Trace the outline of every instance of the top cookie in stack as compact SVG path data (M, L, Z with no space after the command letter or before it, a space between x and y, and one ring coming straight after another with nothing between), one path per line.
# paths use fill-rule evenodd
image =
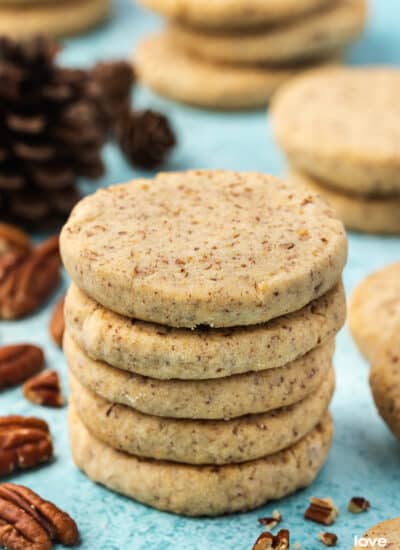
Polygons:
M340 59L343 49L359 35L365 25L366 15L366 0L309 0L302 2L290 0L242 0L238 1L190 0L173 1L153 0L142 0L143 4L167 17L170 22L167 30L156 36L148 38L140 45L135 61L136 68L141 79L157 92L170 98L204 107L227 109L252 108L266 105L276 88L291 76L315 64L336 62Z
M61 233L62 257L73 282L66 300L66 334L64 346L71 374L71 442L75 462L93 479L157 508L189 515L214 515L253 508L272 498L280 498L312 482L326 459L332 435L331 421L327 412L334 388L332 361L334 337L345 319L345 300L340 278L348 251L343 226L318 197L270 176L219 171L196 171L158 175L154 180L139 180L100 191L80 202Z

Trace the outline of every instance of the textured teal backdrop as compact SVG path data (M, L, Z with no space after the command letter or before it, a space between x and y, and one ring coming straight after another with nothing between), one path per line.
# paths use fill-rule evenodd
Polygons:
M65 410L53 411L35 407L22 398L20 388L0 394L0 413L35 414L44 417L50 424L55 442L55 461L37 471L14 476L11 480L28 485L70 512L78 521L82 536L81 548L87 550L228 550L249 550L261 530L256 519L279 508L285 519L283 526L290 528L293 541L300 541L304 550L324 548L316 539L321 527L303 521L302 515L310 495L332 496L343 511L333 529L340 538L339 549L351 549L354 535L363 533L367 527L377 522L400 514L399 494L400 486L400 446L390 434L376 413L369 391L367 366L358 353L345 329L338 339L336 358L338 386L333 406L336 429L336 436L329 462L313 487L277 504L273 503L255 512L213 520L190 520L159 512L128 500L93 484L75 469L71 461L68 445ZM279 175L285 173L283 160L274 142L270 125L263 112L236 114L210 113L176 105L141 90L135 99L139 105L149 105L168 113L175 126L180 142L167 169L220 168L263 171ZM66 63L86 65L99 59L130 55L135 44L147 33L159 25L159 20L131 4L127 0L118 0L115 6L115 17L108 25L86 36L68 41L62 57ZM350 52L349 59L353 64L386 63L397 66L400 62L400 0L376 0L371 3L370 25L364 37ZM345 276L346 286L349 292L368 272L400 258L400 239L378 238L351 234L350 239L350 257ZM33 317L20 322L0 324L0 344L31 340L45 347L49 366L60 371L66 387L66 369L63 356L48 339L47 326L51 306ZM109 173L100 184L106 185L144 174L131 170L112 146L104 151ZM373 508L367 514L353 516L346 512L347 501L356 494L370 499Z

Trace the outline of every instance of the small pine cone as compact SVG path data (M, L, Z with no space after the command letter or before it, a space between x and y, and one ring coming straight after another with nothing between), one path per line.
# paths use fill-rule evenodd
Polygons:
M99 121L99 116L95 95L91 89L89 73L85 71L61 67L56 64L56 55L60 49L58 43L46 37L37 37L25 42L18 42L5 38L0 38L0 218L29 225L39 228L51 220L62 221L70 211L66 207L65 194L70 198L69 206L78 198L76 187L77 179L82 176L97 178L103 173L101 150L107 136Z
M123 60L97 63L90 72L94 94L98 96L99 111L103 117L103 121L109 131L111 130L114 123L120 112L130 108L131 93L136 80L135 74L131 64Z
M122 113L117 122L115 132L116 139L126 157L132 164L145 169L153 169L161 165L165 160L170 150L176 143L176 138L167 118L163 115L154 111L148 110L141 112L129 112Z

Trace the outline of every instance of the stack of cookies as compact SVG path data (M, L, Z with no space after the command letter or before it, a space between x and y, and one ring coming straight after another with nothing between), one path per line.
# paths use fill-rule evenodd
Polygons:
M55 0L0 0L0 34L19 39L24 39L44 32L57 37L80 33L104 21L110 14L112 0L66 0L62 2Z
M266 105L277 87L294 75L317 64L335 63L341 58L343 51L363 30L366 19L366 0L263 0L201 0L142 0L143 4L168 18L168 28L160 34L148 38L140 45L135 58L135 66L142 81L160 94L172 99L204 107L226 109L254 108Z
M287 155L291 167L290 176L294 182L307 186L322 195L335 209L348 228L369 233L400 234L400 115L400 105L397 91L400 86L400 70L388 67L367 68L329 68L317 70L300 77L283 88L276 96L273 109L277 139Z
M71 446L75 463L92 479L137 500L160 509L186 515L216 515L254 508L269 500L281 498L311 483L325 462L332 439L332 420L327 412L334 388L333 356L334 339L345 318L345 301L341 278L348 248L342 224L318 197L268 175L215 171L193 171L158 175L154 180L139 180L100 191L78 203L61 234L62 257L73 282L66 297L64 350L69 364L71 386L70 417Z

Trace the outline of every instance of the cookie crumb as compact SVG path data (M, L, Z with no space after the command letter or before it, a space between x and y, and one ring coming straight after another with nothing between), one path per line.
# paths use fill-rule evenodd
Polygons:
M282 520L282 516L280 512L278 510L274 510L271 517L267 517L259 518L258 521L260 524L265 526L270 530L274 529Z

